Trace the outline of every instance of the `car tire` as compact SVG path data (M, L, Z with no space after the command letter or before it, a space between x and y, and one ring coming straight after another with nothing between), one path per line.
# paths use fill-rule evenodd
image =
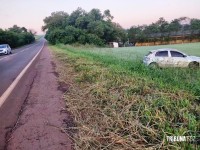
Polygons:
M190 62L188 66L190 68L198 68L199 67L199 63L197 62Z
M154 69L159 68L158 64L154 62L152 63L151 64L150 62L149 67Z

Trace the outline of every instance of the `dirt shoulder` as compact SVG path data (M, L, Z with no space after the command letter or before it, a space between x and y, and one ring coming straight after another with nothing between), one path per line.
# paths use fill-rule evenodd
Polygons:
M11 134L8 138L7 149L10 150L18 149L41 150L41 149L50 150L58 149L60 150L64 149L65 150L72 149L72 143L67 133L63 130L65 126L66 120L70 120L70 115L66 112L65 107L65 103L62 97L63 95L62 91L60 91L52 61L52 57L46 45L40 56L39 60L34 69L36 69L36 75L30 91L28 95L25 103L22 109L22 113L18 120L15 128Z

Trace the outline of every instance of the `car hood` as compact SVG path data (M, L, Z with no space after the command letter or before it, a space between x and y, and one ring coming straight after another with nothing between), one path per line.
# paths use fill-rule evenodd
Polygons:
M195 61L199 61L200 63L200 57L194 56L188 56L187 58L190 60Z

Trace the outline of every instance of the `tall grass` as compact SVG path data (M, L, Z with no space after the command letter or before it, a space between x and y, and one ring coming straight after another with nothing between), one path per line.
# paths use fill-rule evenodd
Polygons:
M150 69L146 67L141 63L141 59L146 52L155 47L144 47L123 49L94 49L74 48L70 46L59 45L53 48L56 56L62 63L64 67L60 70L60 75L65 82L72 82L71 90L65 96L69 110L74 114L79 132L75 137L76 145L76 149L142 149L146 148L161 149L194 149L198 147L193 144L181 142L170 143L166 141L166 136L198 136L198 132L200 128L200 109L199 105L200 89L200 70L180 69ZM184 46L190 48L194 45L187 44ZM197 52L194 47L192 54ZM72 81L69 81L69 75L70 77Z

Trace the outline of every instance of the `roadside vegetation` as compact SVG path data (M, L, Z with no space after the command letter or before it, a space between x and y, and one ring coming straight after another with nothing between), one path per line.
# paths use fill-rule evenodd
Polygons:
M74 117L76 126L67 125L66 131L70 132L75 130L77 131L73 137L75 144L75 149L142 149L146 148L159 149L198 149L197 145L187 142L176 142L172 143L167 141L167 136L199 136L200 126L200 74L200 69L177 69L172 68L164 69L151 69L144 66L141 62L142 58L149 50L162 47L163 46L153 47L139 47L112 49L85 47L76 47L60 44L55 46L51 46L52 51L61 65L58 66L59 78L60 82L64 83L69 87L64 96L68 109ZM176 48L190 54L200 55L199 51L200 43L176 45L169 45L169 47Z
M14 26L6 30L4 30L0 29L0 44L8 44L13 48L21 46L28 44L29 44L35 41L35 39L34 34L30 31L29 31L24 27L19 27L16 25L14 25Z

